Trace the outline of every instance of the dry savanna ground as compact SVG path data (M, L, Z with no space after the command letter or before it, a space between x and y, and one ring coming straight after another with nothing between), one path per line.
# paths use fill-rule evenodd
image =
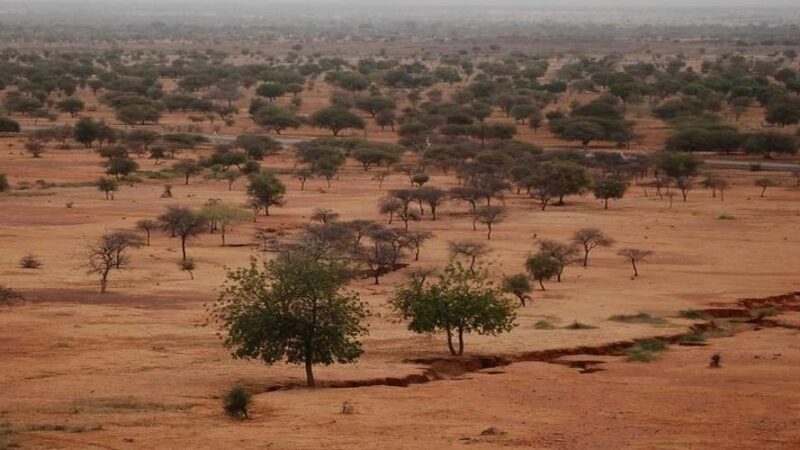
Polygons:
M364 355L357 364L318 368L321 384L339 388L271 390L302 383L302 367L232 360L211 327L203 326L206 302L213 300L227 268L245 265L251 257L268 257L254 241L254 228L275 228L288 239L305 224L314 208L334 208L344 219L386 220L377 213L377 200L389 189L409 185L404 174L391 175L381 190L370 174L351 162L329 188L323 180L311 180L302 192L296 180L281 175L288 188L286 205L254 223L237 222L228 233L228 246L222 247L219 234L205 234L190 242L188 253L198 264L194 280L178 269L179 243L157 232L150 246L133 251L130 269L112 274L109 294L97 294L97 279L84 271L85 245L108 230L131 229L138 219L154 218L172 203L198 207L210 199L243 205L245 183L239 180L229 192L224 182L194 178L188 186L174 179L174 199L159 198L165 181L151 180L121 188L112 202L90 184L103 173L98 156L89 149L49 150L42 159L29 157L16 137L0 139L0 167L14 184L44 180L56 186L13 191L0 197L0 281L24 293L27 302L0 310L0 447L47 448L464 448L796 448L800 445L799 314L787 308L769 322L779 327L742 326L740 332L719 333L704 346L672 346L649 364L629 362L606 344L654 336L677 336L695 322L678 316L682 309L724 308L740 299L800 291L800 192L787 174L772 175L782 183L762 198L752 182L761 175L742 171L721 172L733 185L722 202L701 189L690 192L688 202L670 203L636 186L608 210L590 196L568 198L567 205L543 211L527 196L507 195L508 218L495 227L487 260L493 277L521 272L524 258L536 249L537 239L567 240L579 227L596 226L617 240L614 247L595 250L588 268L569 266L561 283L549 282L527 307L518 309L518 328L498 337L468 336L465 358L447 361L443 337L411 334L385 304L406 271L391 273L377 286L365 278L352 286L370 306L369 333ZM438 267L448 262L447 241L485 238L485 230L474 231L465 205L446 203L437 221L414 222L411 227L435 233L411 267ZM238 422L223 415L219 396L238 382L257 392L250 421ZM654 251L636 279L616 250L627 246ZM656 323L624 323L608 320L611 315L640 312L665 319ZM287 151L264 162L271 169L291 169L294 160ZM553 363L530 355L581 347ZM29 253L41 259L42 269L20 269L18 259ZM435 172L429 184L445 188L456 185L454 177ZM708 369L709 357L721 353L722 369ZM345 400L355 407L355 414L339 414ZM139 160L143 170L157 169L152 160ZM482 361L499 361L504 364L479 370ZM432 372L438 380L401 387L411 381L425 381ZM565 327L576 322L592 326L583 330ZM480 434L492 426L496 433Z

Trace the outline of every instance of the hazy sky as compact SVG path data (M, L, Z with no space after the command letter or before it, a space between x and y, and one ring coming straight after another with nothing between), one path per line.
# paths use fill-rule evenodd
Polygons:
M71 23L91 21L105 17L137 17L141 20L200 17L211 20L215 17L276 19L290 16L298 18L319 19L348 17L352 16L390 19L441 20L470 17L473 21L499 17L505 20L556 20L567 16L576 21L598 21L642 18L657 21L661 19L652 19L653 14L659 14L661 18L670 17L674 24L688 19L711 20L716 17L745 21L764 20L788 23L800 22L800 0L522 0L0 0L0 22L14 22L14 18L44 18L49 21ZM592 11L603 11L602 15L592 15Z

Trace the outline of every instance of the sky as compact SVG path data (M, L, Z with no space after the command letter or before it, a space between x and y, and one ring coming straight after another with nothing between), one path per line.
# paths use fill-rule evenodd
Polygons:
M640 14L671 14L675 18L691 17L694 11L696 17L726 17L737 16L745 21L772 12L772 16L793 23L800 13L800 0L0 0L0 23L10 21L15 17L46 17L57 21L59 17L66 21L75 18L86 20L108 16L135 16L142 18L205 16L246 17L283 17L289 15L300 18L308 17L379 16L386 18L443 19L469 16L479 20L492 14L513 17L515 13L526 18L558 14L570 14L581 20L592 21L592 11L603 11L604 17ZM786 16L774 11L790 8L792 13Z

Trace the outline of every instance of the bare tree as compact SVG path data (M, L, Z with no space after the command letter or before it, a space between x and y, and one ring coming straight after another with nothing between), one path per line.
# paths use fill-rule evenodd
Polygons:
M619 251L618 255L622 256L628 259L630 262L634 271L634 277L638 277L639 275L637 263L644 261L646 257L650 256L653 252L652 251L632 248L626 248Z
M105 293L107 289L109 273L113 270L121 270L128 266L130 259L129 255L126 253L129 245L128 241L112 234L107 234L102 237L96 242L87 244L87 272L91 274L98 274L100 277L100 292Z
M582 246L584 250L583 267L588 267L589 254L594 248L601 247L608 247L613 245L614 241L597 228L587 227L588 228L583 228L575 232L572 239L575 244Z
M23 298L22 294L11 288L7 287L3 285L0 285L0 304L5 305L8 307L12 306L14 302L24 299Z
M146 238L145 242L147 246L150 246L151 236L151 232L156 229L157 229L159 224L155 220L143 219L136 222L136 229L146 232Z
M578 254L579 250L575 245L562 243L552 240L541 240L539 244L541 252L550 255L558 263L559 269L556 274L557 282L561 282L563 273L565 267L578 261L579 259Z
M487 240L491 239L492 230L493 224L501 222L505 216L505 208L500 206L490 205L477 208L475 215L475 220L486 225L488 230L487 233Z
M393 197L385 197L379 200L379 209L380 213L388 216L388 223L392 225L395 214L396 216L401 211L403 206L402 202L398 199Z
M759 187L762 189L759 197L765 197L767 189L770 187L774 187L780 185L776 181L770 178L760 178L754 181L755 186Z
M431 212L432 218L431 220L436 220L436 214L437 208L446 200L445 192L441 189L431 186L423 186L416 190L416 196L419 202L427 204Z
M490 250L486 244L468 240L462 240L460 241L453 241L449 242L449 252L451 259L462 257L466 258L469 262L469 267L470 271L474 271L474 267L478 259L488 254Z
M434 235L430 232L426 231L411 231L405 233L405 238L408 244L408 247L414 251L415 255L414 260L419 262L420 251L425 242L430 239Z
M357 219L342 223L344 227L350 230L353 243L353 252L357 251L362 240L366 236L371 232L381 227L380 225L368 220Z
M171 235L179 237L181 241L182 260L187 260L186 247L188 240L204 231L207 224L206 219L202 216L185 207L175 206L169 206L166 212L162 214L158 217L158 221L163 229L170 232Z
M316 221L321 223L322 225L326 225L330 223L334 222L338 220L341 215L330 209L324 208L315 208L310 218L312 221Z

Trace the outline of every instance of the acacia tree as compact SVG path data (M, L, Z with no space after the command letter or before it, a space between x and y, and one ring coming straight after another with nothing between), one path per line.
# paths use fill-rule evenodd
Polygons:
M580 245L584 249L583 267L588 267L589 254L594 248L601 247L608 247L613 245L614 241L600 230L592 227L587 227L574 232L572 240L576 245Z
M634 273L634 277L638 277L639 275L637 263L644 261L645 258L649 256L653 253L652 251L632 248L627 248L619 250L618 255L625 257L631 263Z
M778 183L774 180L770 178L760 178L754 181L755 186L759 187L762 189L759 197L765 197L767 188L771 187L778 186Z
M171 169L179 173L184 176L185 180L185 185L189 185L189 178L202 172L202 167L195 161L191 159L182 159L174 164Z
M533 280L539 283L541 290L545 290L543 282L545 280L549 280L556 276L559 272L561 270L560 263L548 253L540 251L539 253L529 256L525 263L525 267Z
M104 193L106 200L114 200L114 194L118 189L118 183L115 179L103 177L98 179L96 183L98 190Z
M523 273L521 273L505 277L502 282L502 287L503 291L515 295L519 300L523 307L526 306L526 300L531 300L531 296L529 295L532 290L529 277Z
M166 211L158 217L158 221L163 229L169 232L171 236L175 236L179 237L181 242L182 260L187 261L186 247L188 240L204 231L207 225L206 219L201 215L190 210L189 208L177 206L169 206Z
M263 171L250 176L247 192L251 200L251 204L260 206L260 208L264 210L265 216L269 216L269 208L272 206L280 206L284 204L284 195L286 191L285 186L273 173Z
M316 127L330 129L334 136L338 136L341 131L348 128L355 129L364 129L365 125L364 121L359 117L345 108L338 106L334 106L318 110L311 115L310 122Z
M237 206L220 203L206 204L200 211L200 215L204 217L206 221L212 225L212 230L219 230L221 235L222 247L226 246L226 233L230 224L235 221L241 221L247 219L249 214Z
M558 264L558 270L556 274L557 282L561 282L563 272L566 266L575 263L578 259L578 248L572 244L566 244L551 240L545 240L547 239L539 241L540 251L549 254Z
M459 241L452 241L448 243L449 253L451 259L462 257L466 258L469 262L469 270L474 270L477 260L490 252L489 248L486 244L469 240L461 240Z
M100 293L106 293L109 275L112 270L121 270L128 266L130 262L130 258L127 252L132 243L127 239L120 239L112 234L107 234L102 237L96 242L87 244L87 272L90 274L98 274L100 277Z
M719 191L719 195L720 201L724 201L724 193L729 187L728 181L723 178L712 175L705 177L701 184L706 188L711 189L712 194L712 198L716 198Z
M399 288L389 304L408 322L408 329L418 333L446 332L449 352L454 356L464 355L464 335L473 332L484 335L496 335L514 329L516 315L512 304L489 280L486 269L471 270L456 262L447 266L434 284L422 277L415 277ZM458 347L453 344L454 335L458 340Z
M628 187L628 183L624 180L612 178L607 178L595 182L593 189L594 195L596 199L602 199L604 203L604 209L608 210L609 199L619 199L623 197Z
M316 387L313 366L318 364L352 363L364 352L359 338L368 333L364 323L366 316L365 306L356 293L344 291L350 271L331 258L323 257L300 250L283 253L277 260L260 264L251 261L250 266L229 271L219 299L209 308L209 319L218 324L224 334L223 344L231 349L233 358L258 359L269 365L282 361L292 364L302 364L305 368L307 387Z
M140 230L145 232L146 236L145 242L147 246L150 246L151 234L153 230L157 229L159 225L157 221L152 220L148 219L143 219L136 222L136 229Z
M491 240L492 228L494 224L501 222L505 216L505 208L500 206L490 205L492 206L484 206L480 207L476 210L475 217L477 221L486 225L487 227L487 240Z
M408 247L414 251L415 255L414 260L419 262L420 252L422 247L426 241L433 237L433 233L426 231L412 231L404 233L404 239L406 240Z
M422 203L427 204L431 212L431 220L436 220L436 216L437 208L446 200L445 192L439 188L431 186L424 186L416 189L416 198Z

